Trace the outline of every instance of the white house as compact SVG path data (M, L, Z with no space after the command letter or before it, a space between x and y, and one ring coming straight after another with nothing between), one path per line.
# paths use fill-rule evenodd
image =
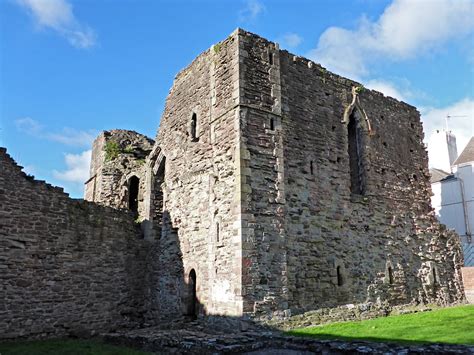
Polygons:
M433 195L431 201L439 220L449 228L453 229L460 235L464 253L464 266L474 266L474 241L472 235L472 229L474 225L474 137L472 137L460 155L454 162L450 159L452 173L437 169L431 169L431 180Z

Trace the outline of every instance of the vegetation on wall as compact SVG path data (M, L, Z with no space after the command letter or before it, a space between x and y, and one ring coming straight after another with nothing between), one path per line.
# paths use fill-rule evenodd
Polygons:
M106 154L105 159L107 161L111 161L117 158L121 152L121 149L119 144L115 141L109 141L105 143L104 149Z
M117 142L113 140L109 140L111 141L106 142L104 148L106 155L105 159L107 160L105 161L111 161L116 159L119 155L123 153L128 154L133 154L135 151L132 145L127 145L126 147L122 148L122 146Z

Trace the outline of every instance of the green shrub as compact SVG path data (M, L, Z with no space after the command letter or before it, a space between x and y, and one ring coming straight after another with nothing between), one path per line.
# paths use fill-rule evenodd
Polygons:
M106 161L110 161L116 159L119 155L121 153L121 149L119 144L115 141L107 141L104 148L106 154L105 159Z

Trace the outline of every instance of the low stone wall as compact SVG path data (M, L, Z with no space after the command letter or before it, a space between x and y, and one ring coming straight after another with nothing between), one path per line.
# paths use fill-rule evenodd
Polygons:
M467 301L474 304L474 267L463 267L461 268L463 281L465 294Z
M358 321L393 315L397 315L430 311L439 306L433 304L425 305L414 305L407 304L394 306L387 303L376 304L378 303L366 302L368 303L351 304L330 308L323 308L297 315L285 318L276 318L262 322L272 328L286 331L292 329L307 327L312 326L316 326L328 323L351 321Z
M146 262L149 243L141 239L140 232L130 213L99 206L85 201L72 199L60 189L26 175L7 153L5 148L0 149L0 339L55 337L71 335L90 335L100 331L109 331L140 322L144 311L146 279Z

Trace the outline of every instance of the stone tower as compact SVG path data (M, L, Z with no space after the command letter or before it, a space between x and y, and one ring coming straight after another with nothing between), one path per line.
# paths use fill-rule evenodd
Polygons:
M434 217L430 202L430 182L419 112L413 107L329 72L317 64L279 49L278 45L239 29L203 53L177 75L168 97L153 151L147 139L143 153L150 151L141 171L136 160L128 161L125 170L104 162L93 157L91 172L98 180L94 200L122 206L127 200L129 172L135 171L140 181L145 180L143 218L147 222L146 237L158 241L152 264L154 285L150 291L150 308L162 317L172 317L177 314L282 315L353 303L398 304L422 302L451 302L463 298L459 269L463 261L457 236L441 227ZM93 145L97 156L101 156L106 139L100 137ZM94 191L89 180L86 195Z
M131 210L139 217L144 215L144 199L146 168L145 162L153 147L154 141L143 135L136 132L116 129L102 132L96 139L93 144L90 172L90 178L85 184L85 195L83 199L116 208L126 208Z

